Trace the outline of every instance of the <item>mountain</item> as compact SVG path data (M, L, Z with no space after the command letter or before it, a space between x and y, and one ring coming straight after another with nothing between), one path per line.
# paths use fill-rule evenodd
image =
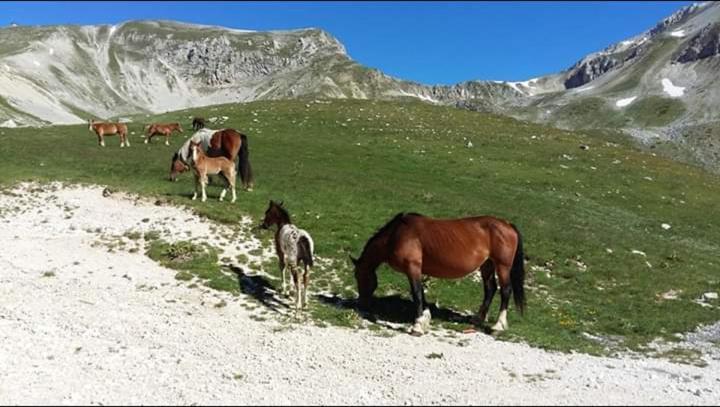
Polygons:
M694 159L720 171L720 2L704 2L685 7L661 21L654 27L640 34L585 57L563 72L529 81L529 86L520 89L527 97L513 109L507 109L516 117L566 128L606 128L622 130L654 147L669 144L684 147Z
M439 103L464 99L477 99L488 109L502 110L498 103L518 95L504 84L474 82L453 87L430 87L389 77L377 70L365 67L352 60L341 43L324 31L317 29L286 31L256 32L164 21L133 21L113 26L64 26L30 27L16 26L0 29L0 122L6 126L81 123L92 117L108 118L142 112L153 113L223 103L314 96L337 98L396 98L411 97Z
M432 103L493 112L565 128L607 128L623 131L652 146L681 146L693 159L720 171L720 3L706 2L684 7L643 33L586 56L562 72L519 82L470 81L448 86L431 86L395 78L353 61L341 43L325 31L314 28L289 31L256 32L167 21L131 21L112 26L13 26L0 29L0 126L82 123L90 117L115 118L138 113L155 113L214 104L303 97L382 99L416 98Z

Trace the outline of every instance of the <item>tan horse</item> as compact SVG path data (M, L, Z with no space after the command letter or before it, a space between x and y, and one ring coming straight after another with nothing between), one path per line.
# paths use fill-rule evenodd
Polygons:
M197 199L198 185L200 185L202 190L202 202L205 202L207 198L206 193L206 186L208 182L208 175L215 175L221 173L228 184L223 190L220 195L219 200L223 200L228 188L228 186L232 188L232 203L236 202L236 191L235 187L236 173L235 167L232 161L224 157L208 157L203 150L201 143L191 142L190 147L192 153L193 161L192 166L195 173L195 190L192 199Z
M94 131L98 138L99 145L105 148L104 137L106 135L113 135L118 134L121 141L120 147L129 146L131 145L127 139L127 126L122 123L112 123L96 122L92 118L89 122L89 130Z
M150 142L152 138L156 135L165 135L165 145L169 145L169 138L172 132L175 131L183 132L183 130L179 123L152 123L147 128L146 137L144 143L146 144Z

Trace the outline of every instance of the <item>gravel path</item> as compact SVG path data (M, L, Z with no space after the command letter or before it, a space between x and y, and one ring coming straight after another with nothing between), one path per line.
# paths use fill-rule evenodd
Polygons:
M125 251L109 253L106 246L96 244L100 236L121 235L128 230L149 230L175 224L197 236L208 236L212 225L179 208L161 206L118 194L103 198L102 187L51 187L24 184L11 194L0 193L0 333L0 404L389 404L720 404L720 360L710 359L704 368L645 358L603 358L584 355L550 353L520 344L501 342L483 334L467 334L453 339L438 331L420 338L402 334L389 336L380 332L335 328L290 322L243 296L237 297L200 288L190 288L174 279L174 275L142 254ZM258 242L247 240L239 250L258 248Z

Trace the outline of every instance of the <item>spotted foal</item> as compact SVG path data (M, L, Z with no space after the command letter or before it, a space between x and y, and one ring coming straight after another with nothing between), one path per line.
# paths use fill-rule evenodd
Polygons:
M277 203L271 200L263 221L260 227L267 229L275 224L278 226L275 235L275 245L283 280L283 294L287 295L286 271L288 267L292 275L295 288L295 308L296 312L307 306L307 291L310 269L313 265L314 242L308 233L292 224L288 211L282 206L283 202ZM304 267L299 267L299 262L302 262Z

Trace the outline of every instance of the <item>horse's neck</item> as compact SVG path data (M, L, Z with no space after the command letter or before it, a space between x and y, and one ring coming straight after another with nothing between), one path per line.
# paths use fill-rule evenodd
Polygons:
M366 246L360 258L361 261L365 262L374 270L382 263L386 261L388 257L388 233L386 232L373 238Z

